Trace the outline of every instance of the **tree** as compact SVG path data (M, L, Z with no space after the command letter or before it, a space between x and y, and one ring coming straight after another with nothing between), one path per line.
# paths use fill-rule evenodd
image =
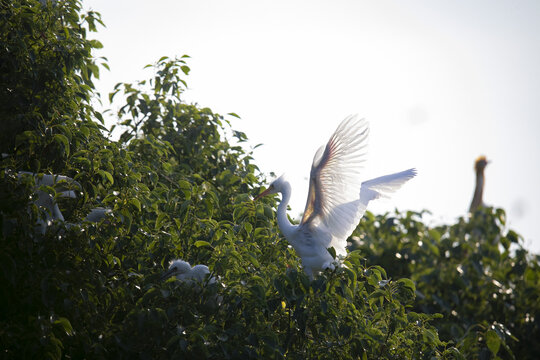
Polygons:
M311 282L302 270L298 258L279 233L274 214L276 202L272 197L260 202L251 201L264 180L249 152L237 144L248 140L246 135L231 128L235 113L225 117L181 99L189 69L186 56L176 59L162 58L149 67L151 79L132 84L118 84L109 98L120 103L116 116L124 131L117 142L106 137L101 116L89 102L94 94L92 80L99 72L90 50L101 45L86 36L100 22L98 13L80 14L80 1L2 1L1 63L3 96L2 121L7 124L2 143L4 153L0 178L1 250L0 345L5 358L294 358L460 358L464 355L509 354L516 351L505 329L521 329L526 322L534 333L537 319L511 323L502 317L495 328L489 312L458 318L432 305L436 296L451 302L453 294L438 286L437 280L420 281L418 270L428 273L437 269L431 253L413 251L419 262L392 262L378 253L417 236L459 239L478 231L512 241L518 236L492 227L490 218L471 227L465 221L448 228L448 235L440 228L429 228L410 213L387 225L388 218L368 215L355 234L370 240L368 248L350 252L341 268L323 273ZM183 283L175 279L159 280L169 261L175 258L208 265L216 283ZM524 255L523 268L519 308L537 308L532 287L540 273L533 260ZM46 218L46 209L37 206L36 192L50 193L66 221L53 220L43 233L34 228L39 218ZM77 198L60 197L58 186L36 185L39 174L63 174L77 181ZM85 221L86 213L98 206L111 209L111 214L96 222ZM469 273L476 266L471 256L462 268ZM477 333L471 324L485 326ZM482 287L485 278L478 276L478 287ZM509 300L517 309L518 297ZM527 338L517 330L512 336Z
M444 315L433 323L444 341L453 341L462 354L469 358L485 358L496 357L506 359L533 359L538 357L540 350L537 340L540 335L540 324L535 316L540 310L539 290L540 286L540 256L528 253L523 247L521 238L515 231L506 229L506 216L503 209L489 208L480 208L466 218L460 218L455 224L430 227L422 223L422 213L408 212L404 215L400 214L374 216L370 213L362 220L361 231L357 232L352 248L359 250L366 255L368 263L384 266L392 278L409 277L415 282L417 290L417 300L414 305L415 311L431 314L439 313Z
M94 31L101 21L98 14L91 12L79 16L80 1L2 1L0 9L0 41L2 45L0 64L0 116L3 130L0 136L0 150L14 157L17 165L35 171L48 167L56 171L63 168L68 157L86 144L92 136L99 136L97 121L103 122L102 115L91 107L90 102L94 89L93 78L99 76L99 68L91 54L92 49L102 47L98 41L86 39L87 31Z

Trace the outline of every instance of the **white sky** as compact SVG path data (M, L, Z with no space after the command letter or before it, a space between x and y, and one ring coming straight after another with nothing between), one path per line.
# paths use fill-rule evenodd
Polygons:
M369 207L376 213L397 209L430 210L436 219L450 220L466 213L474 190L473 161L483 153L492 161L486 171L485 203L506 209L510 226L524 236L526 246L540 253L540 141L540 2L535 0L435 1L366 1L354 0L315 1L161 0L157 1L125 0L84 0L84 8L100 12L107 27L90 36L98 39L106 46L96 55L108 57L111 73L103 70L97 88L106 96L117 82L133 82L149 77L141 68L165 55L172 57L188 54L192 71L186 79L190 88L184 98L222 114L236 112L242 120L232 118L233 128L246 132L252 145L263 143L254 153L255 162L264 172L287 173L293 187L291 206L293 216L303 211L307 192L309 171L315 150L326 142L341 120L353 112L370 120L370 160L366 168L366 179L414 167L419 170L419 175L400 190L392 199Z

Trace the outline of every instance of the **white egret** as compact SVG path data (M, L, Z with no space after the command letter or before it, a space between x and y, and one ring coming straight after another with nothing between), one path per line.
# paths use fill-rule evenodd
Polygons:
M35 184L34 192L37 197L34 202L40 211L40 216L36 223L36 228L41 234L45 234L48 227L52 225L53 221L60 221L64 222L64 217L56 201L56 197L66 198L76 198L82 187L78 182L69 177L63 175L49 174L39 174L25 171L21 171L17 173L19 179L25 176L32 176ZM111 209L99 207L91 210L84 220L91 222L98 222L113 212ZM53 187L56 192L56 196L54 196L48 192L40 189L41 186L46 186ZM67 228L71 227L76 224L64 223ZM2 157L7 157L7 154L2 154ZM9 218L7 221L13 223Z
M210 272L209 268L205 265L200 264L192 267L189 263L185 261L180 259L175 260L171 261L167 272L164 273L161 277L162 281L172 276L176 276L177 279L190 284L194 282L203 283ZM208 283L212 285L216 281L214 277L208 278Z
M37 222L37 226L41 234L45 234L47 227L51 226L53 220L64 221L64 218L57 204L54 196L45 191L38 189L42 186L47 186L54 187L58 197L76 198L76 192L72 189L76 188L80 189L81 185L76 181L69 177L61 175L49 174L43 174L39 175L34 173L22 171L18 173L19 178L26 175L30 175L34 177L35 181L37 199L34 203L43 211L43 218L40 217Z
M314 157L310 175L310 184L306 207L299 225L292 225L287 218L286 210L291 194L291 185L283 175L272 182L267 189L253 200L269 194L282 193L282 198L277 211L277 219L280 230L301 258L304 270L310 278L320 271L327 268L334 269L334 261L327 249L332 246L338 256L346 256L347 239L355 229L364 213L369 202L383 196L387 196L398 189L407 181L416 176L416 169L411 169L362 182L359 180L362 165L366 159L366 152L369 129L367 121L354 115L346 118L338 127L326 145L319 148Z
M474 193L469 210L470 213L474 212L478 207L484 206L483 199L483 190L485 182L484 170L489 162L485 156L479 156L475 161L474 167L476 174L476 184Z

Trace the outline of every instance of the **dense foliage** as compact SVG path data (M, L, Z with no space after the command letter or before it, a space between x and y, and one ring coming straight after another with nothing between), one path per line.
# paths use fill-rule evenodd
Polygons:
M528 359L540 357L540 317L540 256L530 254L523 248L518 234L511 230L505 230L506 215L503 209L481 208L466 218L460 218L455 224L430 227L422 223L422 213L409 212L402 214L373 216L369 213L355 234L352 248L360 251L370 264L381 264L392 278L408 277L416 283L417 296L414 306L415 310L431 314L438 313L444 315L434 322L443 341L453 340L464 356L470 357L489 358L491 352L502 358Z
M264 181L249 153L237 144L247 141L246 135L230 128L234 114L225 117L181 100L189 68L184 57L177 59L160 58L150 69L154 75L136 84L118 84L109 98L119 104L116 118L124 131L117 142L107 138L101 115L91 105L94 89L92 80L100 74L90 51L101 44L86 37L101 22L98 13L81 14L79 0L49 1L14 0L0 3L0 78L3 167L0 176L1 251L0 348L3 358L286 358L460 358L469 357L534 358L538 351L539 262L519 246L518 235L504 230L504 212L488 209L454 225L430 228L421 221L420 214L374 216L368 213L353 238L353 248L341 268L323 273L312 282L303 273L294 250L281 237L275 219L275 198L255 203L250 200ZM217 281L201 284L159 279L171 259L176 258L208 265ZM35 178L20 171L71 176L77 183L77 198L63 198L59 186L36 186ZM47 218L47 209L36 205L36 190L52 194L66 221L52 221L43 234L34 226L39 219ZM97 222L84 221L87 213L95 207L111 208L112 213ZM515 252L510 252L510 243L518 244Z

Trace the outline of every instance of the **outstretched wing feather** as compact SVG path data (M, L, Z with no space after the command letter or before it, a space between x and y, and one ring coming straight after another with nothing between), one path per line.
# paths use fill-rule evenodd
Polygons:
M366 121L355 116L350 116L341 123L324 148L324 152L320 148L315 156L311 171L309 192L305 210L300 225L314 232L324 232L331 236L313 236L313 241L319 241L322 246L333 247L339 255L345 254L346 240L357 226L367 207L369 201L387 196L397 190L407 181L416 175L416 169L411 169L360 183L360 173L366 158L367 140L369 129Z
M358 201L360 185L360 172L366 159L367 141L369 130L367 122L355 115L347 118L340 124L324 148L324 152L319 150L314 159L310 176L310 186L305 211L300 225L310 226L316 222L318 226L322 225L331 233L333 238L346 238L355 227L356 209L355 201ZM330 243L321 245L329 247Z

